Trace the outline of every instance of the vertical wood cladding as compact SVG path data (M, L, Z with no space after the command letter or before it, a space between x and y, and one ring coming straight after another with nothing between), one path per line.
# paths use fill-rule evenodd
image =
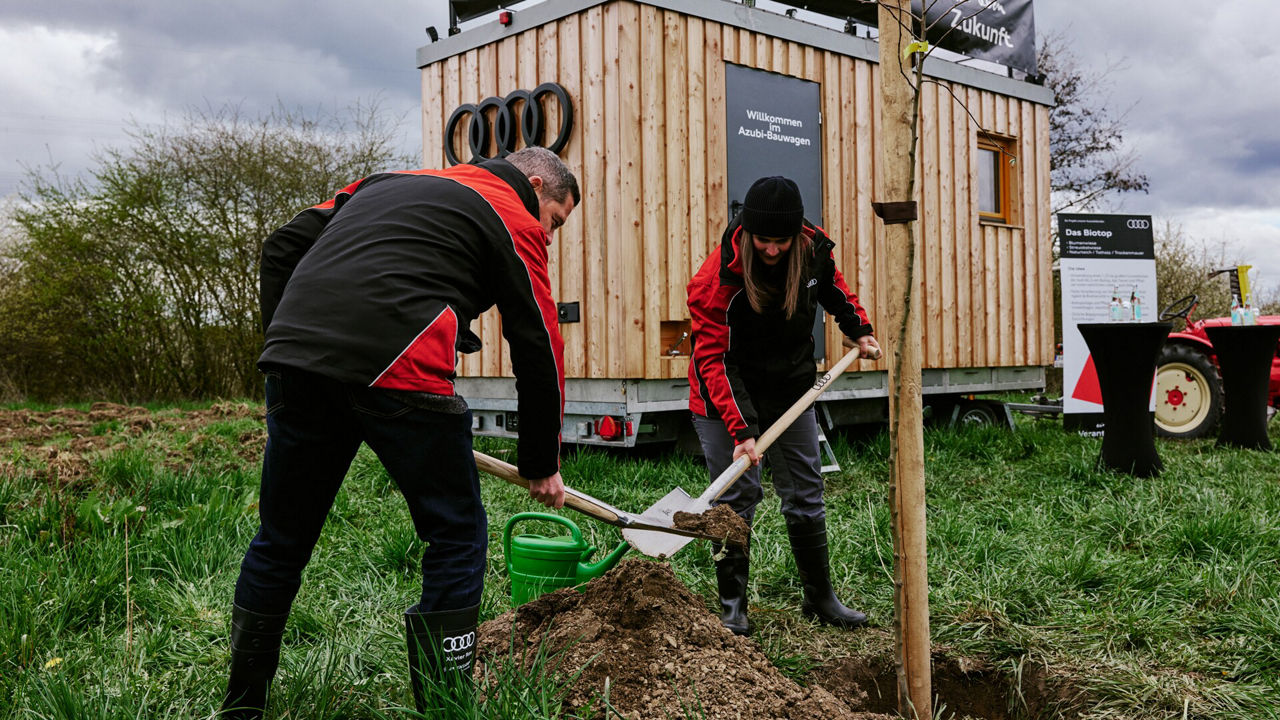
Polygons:
M887 287L882 258L883 234L870 209L879 182L875 159L879 69L875 63L628 0L616 0L439 61L422 69L424 162L426 167L445 167L444 126L454 108L554 80L567 90L575 111L571 139L561 154L581 182L582 203L550 246L552 288L559 302L581 302L581 322L562 325L569 378L681 378L687 374L688 358L664 356L660 323L687 319L684 288L727 224L726 190L725 62L821 82L825 229L837 243L836 258L848 283L871 310L880 335L888 322L878 290ZM925 367L1034 366L1053 362L1052 293L1048 204L1048 107L942 80L924 86L919 156L918 291L923 322ZM1011 225L991 225L978 221L975 152L978 126L1012 140L1018 155L1010 176L1016 199ZM472 328L486 343L481 352L463 357L459 374L471 376L511 375L499 315L491 309ZM837 327L827 323L828 362L843 353ZM554 100L544 103L552 133L560 120ZM459 158L469 156L466 147L454 147Z

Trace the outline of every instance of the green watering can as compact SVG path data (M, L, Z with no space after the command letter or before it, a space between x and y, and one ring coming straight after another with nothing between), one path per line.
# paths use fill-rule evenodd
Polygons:
M616 565L629 548L629 544L624 540L603 559L593 565L586 562L597 548L587 545L579 528L571 521L558 515L536 512L514 514L506 525L503 536L503 545L507 568L511 581L512 606L519 606L545 593L562 588L580 585L603 574ZM535 534L513 534L514 525L525 520L539 520L558 523L568 528L570 536L547 537Z

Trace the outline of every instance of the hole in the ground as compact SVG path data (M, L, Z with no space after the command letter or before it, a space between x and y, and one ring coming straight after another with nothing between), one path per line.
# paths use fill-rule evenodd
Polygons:
M1029 666L1017 677L983 662L954 657L935 650L933 654L932 688L935 700L934 707L942 710L940 717L986 720L1021 720L1040 717L1073 718L1078 716L1079 694L1049 681L1042 666ZM814 671L812 678L855 711L894 715L897 711L897 672L891 659L844 658Z

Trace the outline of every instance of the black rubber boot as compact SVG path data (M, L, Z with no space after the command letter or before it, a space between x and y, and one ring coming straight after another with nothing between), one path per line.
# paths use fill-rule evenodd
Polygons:
M747 587L749 575L749 549L730 546L725 551L724 557L716 561L715 565L721 610L720 618L722 625L737 635L751 635L751 629L748 617ZM720 545L712 544L714 555L719 556L722 549Z
M476 633L480 604L468 608L421 613L415 606L404 613L411 685L417 711L429 717L442 709L437 706L441 689L470 684L475 658ZM430 689L424 692L424 685Z
M281 641L288 614L263 615L233 605L231 635L231 664L228 685L218 717L224 720L260 720L265 712L269 688L278 666Z
M807 616L816 618L828 624L844 628L857 628L866 624L867 618L864 613L846 607L836 598L830 579L829 556L825 518L798 522L788 521L788 535L803 587L802 612Z

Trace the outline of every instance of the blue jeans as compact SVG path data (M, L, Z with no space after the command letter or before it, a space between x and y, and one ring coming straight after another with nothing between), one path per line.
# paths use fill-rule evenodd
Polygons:
M300 585L303 573L340 486L362 441L374 451L406 499L418 538L428 544L422 559L422 592L418 609L423 612L471 607L480 602L487 554L487 526L472 449L470 410L458 414L428 410L405 404L392 393L337 381L296 368L278 367L266 371L267 441L262 472L259 511L261 525L244 558L235 592L236 605L261 614L287 614Z

